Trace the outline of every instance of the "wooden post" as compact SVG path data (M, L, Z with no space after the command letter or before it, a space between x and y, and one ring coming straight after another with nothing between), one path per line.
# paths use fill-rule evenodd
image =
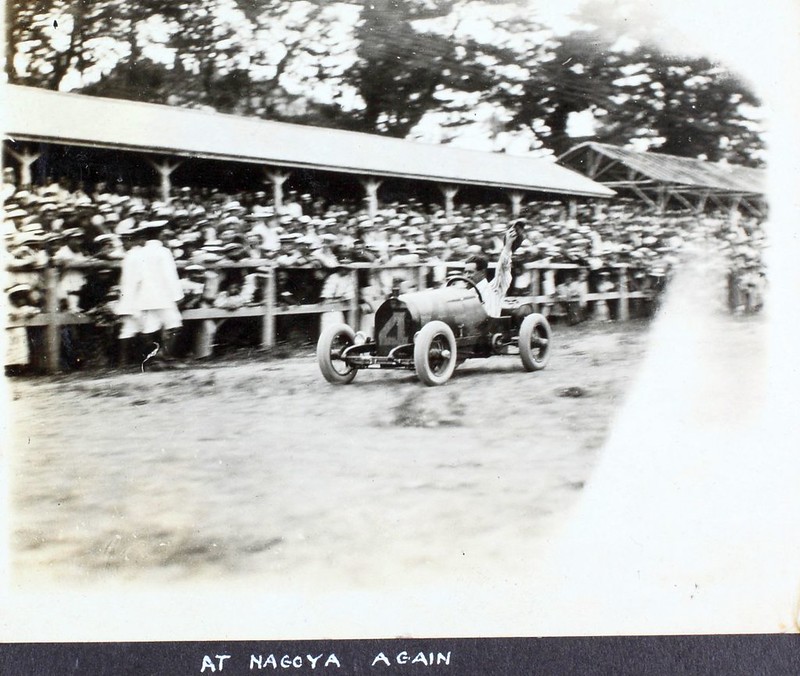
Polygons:
M512 191L508 193L511 203L511 212L513 217L519 217L521 212L521 204L523 197L523 193L520 191Z
M739 208L742 197L740 196L735 196L731 198L729 210L729 221L732 225L736 225L738 223L740 215L739 212Z
M683 195L679 192L674 189L671 193L672 197L682 204L685 207L690 210L694 210L694 205Z
M593 216L595 221L600 221L603 215L604 215L604 211L605 203L597 199L593 204Z
M700 215L705 211L706 205L707 200L710 194L710 189L709 191L705 191L696 196L698 200L694 210L696 215Z
M633 192L653 209L658 209L658 204L652 199L642 190L636 185L631 185L630 187Z
M569 219L575 219L577 216L577 202L574 198L570 198L568 201L567 211L567 215Z
M427 275L428 269L426 265L421 265L418 269L418 290L422 290L426 289L427 283Z
M666 211L670 197L668 190L662 186L658 188L658 196L657 205L658 213L662 214Z
M599 153L594 152L591 148L587 148L586 158L587 156L587 177L594 179L597 175L604 156Z
M264 292L264 315L262 325L262 335L261 346L265 348L272 348L275 344L275 312L276 298L275 267L271 266L266 278L266 284Z
M764 215L765 211L760 204L753 204L750 202L750 198L742 197L740 203L740 207L744 208L753 216L761 219Z
M45 369L47 373L56 373L60 368L60 325L58 317L59 307L57 292L57 287L59 272L56 267L48 266L45 270L45 308L47 315L47 323L45 329L46 344Z
M31 152L27 149L23 149L19 152L7 146L8 153L20 163L20 168L19 185L27 187L32 186L32 175L31 166L40 156L40 154Z
M531 296L538 297L541 293L541 270L538 268L533 268L532 272L531 287ZM539 305L538 301L533 304L534 311L539 312Z
M350 326L357 330L360 324L359 309L359 304L360 292L358 280L358 269L350 269L348 274L350 276L353 293L350 303L348 322Z
M209 357L213 354L213 348L216 334L217 324L215 320L207 319L199 320L199 328L195 335L193 349L193 354L195 359L201 359Z
M455 197L459 191L459 187L448 184L440 184L439 188L445 199L445 213L448 222L452 222L454 213L454 203Z
M630 317L629 307L628 278L629 268L627 266L619 268L618 273L619 304L618 315L617 319L620 321L628 321Z
M166 158L160 163L153 160L149 160L150 164L158 173L160 177L161 200L168 205L171 201L171 194L172 190L171 177L172 172L180 166L181 162L170 163Z
M368 203L368 214L371 223L377 215L379 206L378 191L383 181L371 177L370 178L362 179L360 181L366 192Z
M290 176L290 172L286 172L279 170L270 170L268 169L266 173L268 180L272 183L273 189L273 198L275 214L279 216L283 206L283 185Z

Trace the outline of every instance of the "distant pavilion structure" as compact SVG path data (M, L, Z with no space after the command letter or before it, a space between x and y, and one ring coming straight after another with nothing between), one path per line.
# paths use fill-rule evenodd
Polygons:
M455 197L460 190L500 190L509 198L513 215L519 214L524 197L565 200L574 211L576 199L613 197L615 190L547 159L468 150L355 132L247 118L213 112L10 85L2 85L5 155L18 163L20 184L32 184L34 175L42 181L59 162L89 176L91 166L129 162L134 154L141 177L141 164L149 164L158 175L162 199L169 202L175 171L195 163L184 175L200 175L206 170L223 177L235 165L257 166L261 182L271 182L275 208L280 209L284 201L284 185L294 173L312 184L322 184L329 179L351 191L362 189L371 217L378 212L380 186L394 182L439 189L448 219L453 217Z
M713 162L646 151L638 151L613 145L595 142L585 142L574 147L559 157L559 164L577 171L622 195L633 195L661 213L676 203L682 207L701 213L709 204L732 211L742 210L759 217L766 215L767 207L765 196L766 170L739 165Z

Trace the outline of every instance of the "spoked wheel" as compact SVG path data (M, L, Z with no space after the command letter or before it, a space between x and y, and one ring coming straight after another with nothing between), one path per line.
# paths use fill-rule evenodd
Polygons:
M317 359L321 372L327 381L334 384L348 384L356 377L357 369L349 366L341 358L342 351L353 344L355 335L353 329L344 324L328 326L321 334L317 344Z
M448 381L455 369L457 361L456 341L452 329L442 321L432 321L423 326L416 338L414 346L414 362L416 374L420 381L429 386L440 385Z
M550 358L551 335L551 328L547 319L542 314L532 314L525 317L519 332L519 348L521 360L525 369L529 371L536 371L545 368Z

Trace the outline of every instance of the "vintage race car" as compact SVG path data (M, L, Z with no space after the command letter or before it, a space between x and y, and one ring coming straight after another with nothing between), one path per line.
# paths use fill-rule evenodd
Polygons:
M504 307L503 316L494 319L487 314L477 288L469 277L453 276L448 279L442 287L393 296L380 305L375 316L375 335L372 339L344 324L331 325L322 332L317 345L317 360L323 376L331 383L340 384L350 383L360 369L402 368L415 371L420 381L430 386L443 384L449 380L457 365L470 358L482 358L502 354L519 354L524 368L529 371L541 370L546 366L550 356L551 328L546 318L533 312L531 304L517 306L512 314L511 307Z

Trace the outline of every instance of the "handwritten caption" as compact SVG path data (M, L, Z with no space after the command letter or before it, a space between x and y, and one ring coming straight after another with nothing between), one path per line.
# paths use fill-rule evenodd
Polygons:
M309 654L302 655L278 654L274 653L263 654L250 653L248 667L250 671L309 668L313 670L319 669L340 669L343 665L335 653L313 655ZM444 652L402 651L381 651L374 654L371 658L370 666L418 665L423 667L438 666L449 666L451 662L451 651ZM219 654L211 655L205 654L202 658L199 673L211 673L224 672L226 666L229 670L235 665L240 667L243 663L228 654Z

